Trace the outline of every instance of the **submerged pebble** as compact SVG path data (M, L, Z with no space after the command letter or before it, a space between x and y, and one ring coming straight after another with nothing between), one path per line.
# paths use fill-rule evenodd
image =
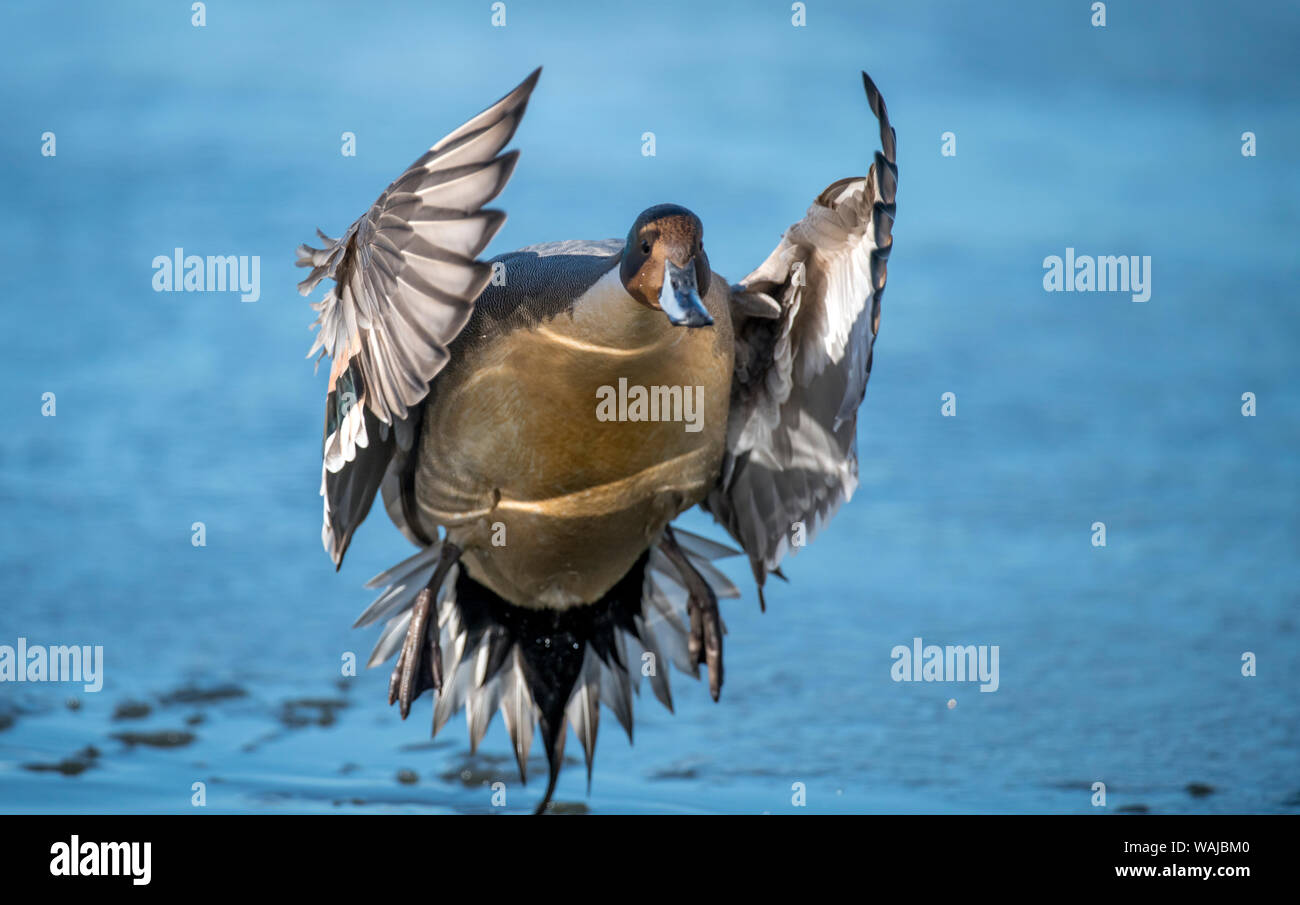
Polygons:
M118 703L112 715L112 720L121 720L140 719L146 717L152 712L152 708L146 703L133 700L128 700Z
M185 746L190 744L197 738L193 733L181 730L161 730L150 732L126 732L114 733L111 737L131 747L138 745L159 748L173 748Z
M229 682L206 687L191 685L184 686L160 697L160 702L165 705L207 703L245 697L248 693L242 688Z
M333 725L338 711L349 706L348 702L342 699L302 698L283 702L279 718L282 724L290 728L299 728L310 725L325 726Z
M39 762L23 764L23 768L32 772L56 772L66 776L73 776L78 775L94 765L100 754L99 750L93 746L87 746L71 756L56 762L43 763Z

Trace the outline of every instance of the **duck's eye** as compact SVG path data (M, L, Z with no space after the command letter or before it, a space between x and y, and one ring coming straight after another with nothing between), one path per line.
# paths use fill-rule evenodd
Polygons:
M649 254L651 249L650 243L646 240L642 240L641 245L641 249L644 254Z

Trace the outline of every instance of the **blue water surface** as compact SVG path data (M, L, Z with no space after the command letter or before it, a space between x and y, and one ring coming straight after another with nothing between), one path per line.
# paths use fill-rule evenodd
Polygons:
M557 790L563 808L596 812L1295 812L1300 810L1300 569L1297 254L1300 190L1300 8L1288 3L1114 2L1101 29L1083 2L811 2L801 28L786 3L508 3L506 27L492 27L490 3L271 4L223 0L194 28L188 3L5 5L0 72L7 423L0 436L0 643L103 645L105 686L0 684L0 812L193 812L193 783L205 782L207 811L491 812L490 782L507 782L509 812L529 810L541 784L519 785L500 719L472 758L459 719L430 743L426 697L405 724L385 704L387 669L342 678L341 657L366 654L375 636L348 628L369 598L361 583L412 551L380 513L369 519L337 576L320 548L319 456L325 379L305 359L313 314L295 291L294 247L319 227L336 236L428 145L543 64L546 69L515 141L523 157L499 203L511 216L490 253L551 239L620 237L646 205L676 200L700 214L713 267L735 281L757 265L827 183L864 172L878 141L857 72L868 69L886 96L899 139L898 217L872 377L860 420L861 489L816 542L788 561L762 615L743 560L726 565L745 597L725 603L727 683L717 705L701 684L674 674L675 716L642 695L633 747L607 717L590 790L575 759ZM261 296L153 292L151 260L180 247L193 254L260 255ZM1044 292L1043 259L1066 251L1151 256L1152 295ZM1000 688L891 680L892 647L925 643L999 645ZM683 524L722 537L705 514L690 513ZM42 133L55 132L57 157L41 156ZM941 415L942 394L956 394L957 416ZM356 135L356 157L340 154L344 131ZM1106 783L1107 806L1093 807L1093 783ZM42 416L42 394L55 393L57 416ZM1241 154L1246 131L1256 134L1257 157Z

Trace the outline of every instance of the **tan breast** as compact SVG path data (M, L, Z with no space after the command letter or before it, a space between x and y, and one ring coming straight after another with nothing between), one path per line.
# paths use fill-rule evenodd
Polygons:
M561 607L598 600L632 565L672 517L704 498L720 471L733 369L733 344L725 279L715 276L705 303L716 323L708 328L673 327L662 313L642 306L625 293L615 269L600 280L569 311L532 328L522 327L476 347L450 362L426 408L415 490L422 522L442 525L462 548L473 576L516 605Z

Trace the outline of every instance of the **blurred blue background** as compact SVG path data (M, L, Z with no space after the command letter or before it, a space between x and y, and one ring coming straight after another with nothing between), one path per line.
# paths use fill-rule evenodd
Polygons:
M522 161L499 203L511 216L489 253L556 238L622 236L638 211L661 200L687 204L703 218L713 268L735 280L757 265L827 183L864 171L878 142L857 72L866 68L885 94L899 138L898 220L873 374L860 421L861 489L828 530L787 565L761 616L744 562L727 565L746 597L727 603L727 683L717 706L701 685L675 673L676 716L642 694L634 748L606 721L589 798L581 766L564 771L557 798L578 810L791 812L792 783L807 785L807 811L1092 811L1090 784L1107 783L1108 811L1300 811L1297 458L1300 435L1297 280L1300 10L1293 4L1109 3L1107 28L1092 28L1088 2L812 3L799 29L787 3L507 3L507 27L492 28L490 3L266 4L220 0L196 29L187 3L5 5L0 190L9 428L0 433L0 642L104 644L105 689L0 684L0 811L191 811L191 783L207 782L208 811L491 811L486 780L506 780L511 811L531 808L542 783L520 790L499 718L473 759L459 717L431 744L427 696L405 724L384 703L388 668L340 678L342 653L367 654L375 636L348 627L370 598L361 583L412 551L381 513L370 518L337 576L320 547L319 455L325 379L305 359L313 313L295 291L294 247L318 226L336 236L427 146L543 64L546 69L515 142ZM933 644L1000 644L1001 689L890 681L890 648L918 636ZM242 305L234 294L153 293L151 260L180 246L195 254L261 255L261 301ZM1151 255L1152 296L1044 293L1042 260L1070 246L1082 254ZM1241 155L1242 132L1257 133L1258 157ZM40 156L43 132L57 133L57 157ZM958 417L940 417L944 392L957 394ZM1258 655L1258 676L1241 676L1242 652ZM641 156L642 132L657 134L657 157ZM1092 522L1106 522L1108 546L1091 545ZM113 712L129 701L148 705L136 720ZM941 133L956 133L957 156L941 156ZM1242 393L1257 394L1258 416L1242 417ZM57 394L57 417L41 417L44 392ZM193 522L206 523L207 547L191 546ZM356 157L339 153L346 131L356 133ZM700 513L684 524L721 536Z

